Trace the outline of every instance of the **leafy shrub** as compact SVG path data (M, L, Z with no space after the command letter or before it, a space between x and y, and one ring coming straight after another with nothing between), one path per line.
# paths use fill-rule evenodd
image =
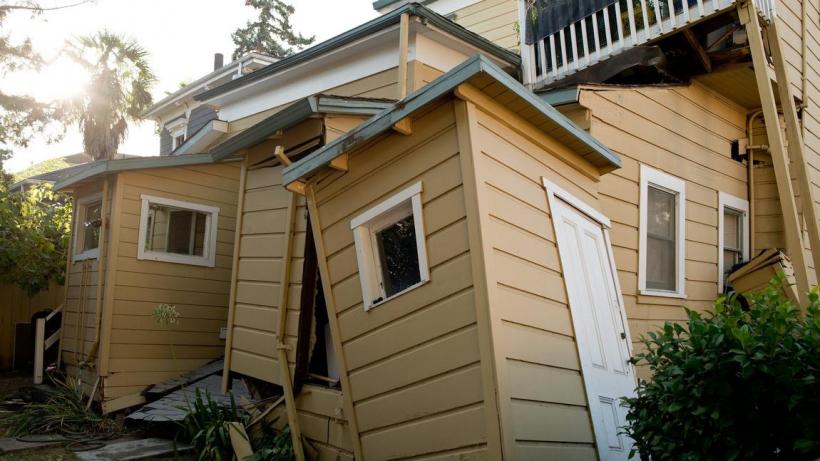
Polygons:
M48 396L44 402L33 402L26 405L20 410L7 413L0 419L0 423L8 429L9 436L21 436L47 434L62 434L66 435L87 434L100 434L109 433L114 430L114 422L100 415L92 409L87 409L82 397L81 387L79 381L70 380L62 381L52 377L55 387L48 390Z
M242 422L243 419L240 414L232 394L230 394L230 407L223 406L213 400L207 390L204 394L197 388L193 401L189 403L188 411L182 423L184 431L198 455L200 461L219 461L226 460L230 461L233 457L233 450L230 438L229 430L225 425L229 422Z
M815 459L820 453L820 315L820 303L817 290L813 291L805 314L789 302L775 286L780 286L782 278L778 277L761 293L747 297L751 307L745 310L734 296L719 298L715 305L715 313L704 316L688 309L686 325L667 323L661 332L649 334L642 339L646 351L636 355L634 362L648 364L654 380L639 382L636 398L625 399L629 407L625 432L634 439L642 458L656 460L750 460Z
M277 432L269 425L262 425L263 433L259 436L254 438L253 445L255 450L253 455L247 457L242 461L289 461L294 459L294 453L291 435L288 425L281 431Z

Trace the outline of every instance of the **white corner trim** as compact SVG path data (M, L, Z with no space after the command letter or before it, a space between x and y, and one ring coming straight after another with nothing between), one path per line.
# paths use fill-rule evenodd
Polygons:
M609 218L580 199L550 181L546 177L542 177L542 183L547 192L551 210L553 209L552 204L553 197L557 197L598 223L605 228L611 229L611 222Z
M364 309L368 311L373 308L423 285L430 280L421 195L423 188L421 182L417 182L367 210L351 220L351 230L353 231ZM401 291L390 296L383 296L383 290L380 283L380 262L374 247L373 227L379 225L373 222L383 221L378 219L389 213L398 207L406 204L409 199L413 217L419 269L419 282ZM379 298L384 298L376 302L374 300Z
M685 285L686 238L685 234L686 222L686 182L679 178L641 163L640 167L639 244L639 271L638 275L639 291L640 295L680 298L686 298ZM677 243L676 254L676 290L670 291L647 289L646 285L647 249L647 211L648 189L649 185L666 190L676 195L676 239Z
M141 194L141 211L137 247L138 251L137 260L149 260L210 267L215 267L215 258L217 238L219 208L211 206L151 195ZM146 250L145 243L147 236L147 230L149 207L151 203L200 212L207 214L205 233L206 239L203 256L184 255Z
M724 271L724 209L728 208L740 213L742 226L741 234L742 240L742 257L744 261L748 261L750 257L749 210L749 201L724 192L720 191L718 195L718 293L723 293L724 287L723 275Z
M89 259L99 259L99 247L104 241L104 236L100 235L100 240L97 248L86 251L77 252L79 240L80 226L85 220L84 214L86 205L100 201L102 201L102 192L98 192L75 200L73 213L74 217L74 229L72 254L72 262L77 262ZM100 219L106 219L102 215ZM84 228L82 232L84 237Z

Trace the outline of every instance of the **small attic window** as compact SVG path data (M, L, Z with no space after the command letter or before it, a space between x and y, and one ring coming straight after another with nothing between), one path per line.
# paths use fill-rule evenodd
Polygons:
M421 285L429 280L421 201L422 183L416 183L356 217L350 222L353 231L365 311L372 308Z
M174 151L184 143L186 139L187 124L187 120L184 116L176 119L166 125L165 128L169 133L171 138L171 151Z
M140 220L138 259L159 261L213 267L215 263L216 231L219 209L205 205L146 195L142 195L142 206Z

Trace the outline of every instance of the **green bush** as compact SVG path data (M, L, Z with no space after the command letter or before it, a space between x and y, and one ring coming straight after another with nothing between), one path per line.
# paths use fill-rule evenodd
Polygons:
M649 366L654 380L639 382L636 397L625 400L629 407L625 432L636 441L636 448L644 459L663 460L744 460L815 459L820 455L820 385L817 380L820 363L820 303L816 289L810 295L810 303L805 313L790 303L776 287L783 280L777 277L764 292L747 297L750 308L744 309L735 296L723 297L716 302L714 314L702 315L687 309L688 320L685 325L667 323L662 330L641 339L646 348L632 360Z
M221 405L213 400L210 394L206 390L203 394L200 389L196 389L194 399L189 404L186 415L182 423L185 434L196 452L200 461L229 461L233 459L233 449L228 428L225 423L232 422L244 422L232 394L230 394L231 404L228 408Z

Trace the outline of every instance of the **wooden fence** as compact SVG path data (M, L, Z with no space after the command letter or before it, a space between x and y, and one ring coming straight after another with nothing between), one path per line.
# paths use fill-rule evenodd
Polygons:
M14 285L0 284L0 370L7 370L12 368L14 353L17 324L29 324L34 313L43 310L56 308L64 302L64 287L54 282L49 289L31 297ZM26 344L33 352L34 338L32 329L31 341Z

